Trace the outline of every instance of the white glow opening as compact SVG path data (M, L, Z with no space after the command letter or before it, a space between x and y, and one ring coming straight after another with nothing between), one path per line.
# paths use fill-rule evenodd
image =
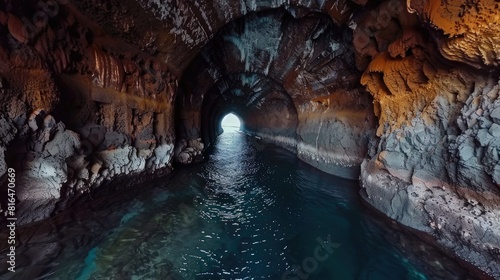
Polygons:
M241 126L241 122L239 118L239 117L232 113L228 113L230 114L225 115L221 122L221 126L222 126L224 132L239 131Z

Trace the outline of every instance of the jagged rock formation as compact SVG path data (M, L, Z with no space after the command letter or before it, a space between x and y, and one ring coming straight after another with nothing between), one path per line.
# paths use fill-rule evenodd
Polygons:
M42 2L30 5L47 16L47 22L32 22L24 16L22 6L13 2L1 3L2 43L0 47L1 110L2 136L1 170L4 175L6 165L19 170L17 193L20 223L27 223L45 218L82 194L111 180L119 179L128 181L140 174L164 173L168 170L173 151L173 133L172 102L177 82L164 63L135 47L103 34L99 28L90 24L67 5L58 4L52 7L44 7Z
M458 18L472 16L469 11L484 17L492 12L482 5L459 11L451 17L449 13L453 8L427 3L421 6L412 2L405 9L383 5L358 19L354 37L359 38L356 46L360 63L369 62L360 82L374 95L375 113L379 119L377 134L380 138L377 152L362 165L362 194L368 202L384 213L406 225L431 234L444 247L453 248L454 253L478 266L492 275L498 275L499 257L500 232L498 175L497 126L494 116L498 106L499 74L488 70L495 65L495 48L489 48L487 43L481 46L486 52L477 49L485 39L494 45L496 38L487 35L497 27L485 28L480 40L473 40L479 30L463 32L469 34L458 40L448 29L449 19L443 20L444 13L457 21L451 22L459 29L461 20L465 29L470 28L472 22ZM392 20L374 24L377 18L383 18L386 13ZM458 45L462 53L454 54L449 44ZM433 28L423 29L420 22L427 22ZM391 28L398 31L391 34L384 33ZM469 66L451 61L469 62ZM368 30L373 33L372 37L366 36ZM471 67L484 68L478 71Z
M372 206L395 220L430 236L445 249L495 277L500 277L500 198L500 108L499 93L500 27L497 1L347 0L304 1L296 0L254 1L111 0L55 1L46 2L3 0L0 5L0 178L4 181L7 166L18 169L18 192L20 223L27 223L42 219L65 208L87 192L96 188L125 182L132 183L170 172L172 161L187 163L201 159L204 151L221 131L220 120L228 111L236 112L243 119L245 131L295 151L301 159L325 171L354 179L361 172L362 197Z
M499 20L500 16L498 12L499 6L498 1L492 0L485 1L449 1L446 3L440 3L433 1L408 1L408 11L418 14L421 19L432 26L430 31L434 33L436 42L440 53L449 60L463 62L473 66L479 69L484 68L488 68L492 69L499 66L500 53L498 46L500 39L498 32L500 28Z

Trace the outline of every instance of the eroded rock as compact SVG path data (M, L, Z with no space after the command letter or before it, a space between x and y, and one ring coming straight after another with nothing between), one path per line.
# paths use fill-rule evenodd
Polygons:
M23 20L31 18L31 12L43 12L42 2L29 1L19 5L1 5L0 24L4 31L0 36L0 178L10 164L19 169L19 192L20 224L38 221L67 206L80 195L110 182L133 182L169 172L174 156L178 162L188 163L201 159L203 151L221 132L218 122L229 110L238 111L245 122L243 130L296 152L300 158L325 171L351 178L358 177L360 163L364 199L395 220L431 235L444 247L495 277L499 277L498 245L500 192L500 140L499 63L500 25L497 1L332 1L236 1L188 2L169 0L113 1L112 6L97 0L85 0L61 6L57 17L50 17L50 23L31 30ZM49 247L46 254L57 254L59 248ZM30 5L30 15L26 15L22 5ZM185 76L178 89L177 77ZM260 142L254 147L262 151Z

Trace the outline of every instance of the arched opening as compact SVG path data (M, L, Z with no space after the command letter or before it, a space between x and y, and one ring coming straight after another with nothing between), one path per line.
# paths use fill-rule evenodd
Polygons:
M251 13L227 24L200 51L183 73L176 98L176 138L178 154L186 153L199 155L217 141L218 136L225 132L238 130L238 127L223 128L222 119L229 113L237 114L241 121L239 130L286 148L298 154L299 158L325 171L348 178L357 179L359 175L359 164L365 157L368 137L373 131L366 119L372 119L373 111L371 96L359 88L360 73L355 66L355 55L351 53L352 31L346 27L337 26L326 14L310 13L299 16L282 8ZM255 37L268 39L255 41Z
M225 115L221 121L221 126L223 130L223 133L240 131L241 127L241 121L239 117L233 113L229 113Z

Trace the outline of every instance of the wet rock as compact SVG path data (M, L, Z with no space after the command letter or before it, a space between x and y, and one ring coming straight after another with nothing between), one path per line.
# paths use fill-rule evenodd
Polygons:
M50 129L56 126L56 122L53 116L49 115L47 115L43 120L43 128L46 129Z
M71 155L70 157L66 158L66 162L68 166L69 167L70 167L74 170L79 170L86 167L88 163L88 161L86 161L85 156L81 155Z
M80 149L79 147L78 152L79 154L87 156L91 154L93 150L93 146L91 142L87 140L82 140L80 144Z
M492 119L496 124L500 124L500 107L498 107L494 109L490 114L490 116Z
M386 167L390 167L394 168L403 169L405 168L405 163L406 159L404 155L404 154L396 152L384 151L382 151L379 155L379 160L383 162Z
M492 136L489 132L488 129L483 129L485 128L478 130L476 138L482 147L483 147L487 146L490 141L492 140Z
M93 164L90 170L92 174L99 174L99 170L100 171L102 167L102 163L101 162L97 162Z
M5 161L5 156L4 152L6 151L6 147L14 138L17 132L17 130L13 124L4 116L0 112L0 177L4 175L7 171L8 167L6 162Z
M181 154L179 153L181 152L187 147L188 143L185 139L181 139L177 141L175 148L175 155Z
M89 178L89 170L87 169L82 169L78 172L77 177L77 178L85 180L88 180Z
M192 162L193 158L192 154L188 152L181 152L176 158L176 159L179 163L188 164Z
M195 150L193 151L202 152L204 149L204 145L201 138L197 138L199 139L192 139L188 141L188 146L193 148Z
M485 213L477 203L464 201L458 194L449 192L449 188L445 182L434 177L432 173L419 171L414 173L411 184L403 182L395 177L387 177L388 173L378 168L375 162L367 161L362 165L363 198L379 210L408 226L426 232L431 233L435 236L438 243L446 245L451 243L455 245L453 252L473 263L492 275L498 273L496 267L481 264L484 259L483 244L495 244L500 237L498 234L478 235L477 232L494 232L491 221L497 219L494 214ZM493 254L487 257L494 259Z
M68 181L68 169L66 163L66 159L75 154L76 150L80 145L80 141L77 134L66 129L62 123L57 123L53 130L53 136L48 140L45 138L33 138L31 147L35 149L26 158L23 164L23 176L19 178L18 192L16 193L21 205L18 219L21 224L39 220L47 217L54 208L60 195L60 190L64 182Z
M70 9L49 20L51 24L32 31L22 19L32 17L38 6L33 2L29 9L14 5L0 12L0 26L5 27L0 39L0 177L7 168L5 153L22 169L19 192L20 222L29 222L46 218L73 193L61 195L64 185L78 193L116 178L147 178L146 174L162 174L170 169L172 158L185 163L196 161L209 143L213 143L220 132L218 117L229 108L237 110L245 121L244 130L297 153L300 158L323 170L355 179L364 160L361 181L369 203L397 221L432 234L446 248L498 278L498 243L499 168L500 128L498 54L498 4L493 1L383 1L366 6L367 1L300 1L300 7L289 6L286 1L232 1L207 3L189 2L171 5L154 1L115 1L109 7L96 0L74 2L78 16ZM256 142L255 151L262 152L266 144ZM480 69L471 72L464 64ZM184 76L179 88L176 77Z
M162 144L155 148L153 152L153 156L149 159L148 160L148 166L151 166L155 168L160 168L164 167L169 166L174 155L173 151L174 149L173 145L166 144Z
M136 138L134 143L134 147L135 147L139 150L147 150L152 148L156 144L156 140L153 134L152 128L148 128L141 131L137 134L136 133Z

